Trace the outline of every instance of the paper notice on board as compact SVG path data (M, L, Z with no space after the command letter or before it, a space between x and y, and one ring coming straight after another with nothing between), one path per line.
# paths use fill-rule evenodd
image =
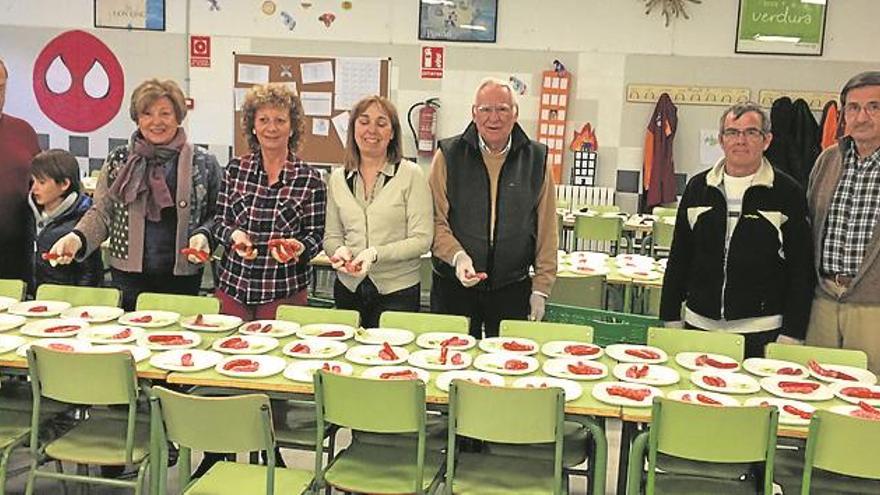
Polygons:
M300 67L302 78L302 84L308 84L326 82L330 82L334 81L332 64L329 60L323 62L301 63Z
M337 134L339 137L343 147L346 147L347 139L348 128L348 124L350 116L350 112L347 111L337 115L331 119Z
M249 88L233 88L234 102L234 107L235 111L240 111L244 102L245 96Z
M334 108L338 110L349 110L359 100L365 96L380 94L380 60L371 58L337 58L336 63L335 100Z
M331 116L332 94L329 92L301 92L300 97L303 106L304 114L308 116Z
M319 118L312 118L312 134L316 136L328 136L330 128L330 123L329 119Z
M718 140L718 131L715 129L702 129L700 132L700 163L704 166L713 166L723 155L723 151Z
M265 84L269 82L269 65L239 64L237 82L248 84Z

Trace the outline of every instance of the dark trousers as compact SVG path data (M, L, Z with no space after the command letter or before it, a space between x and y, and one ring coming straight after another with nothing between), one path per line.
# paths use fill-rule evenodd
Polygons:
M152 292L188 295L198 295L202 277L201 270L197 275L183 276L176 276L172 274L148 274L132 272L127 272L112 268L111 272L112 286L120 290L122 294L122 307L127 311L135 311L137 297L144 292Z
M759 357L764 357L764 349L766 344L774 342L781 332L781 329L775 329L773 330L750 333L739 333L745 339L744 346L744 358ZM685 327L691 329L706 330L694 326L686 322Z
M478 339L482 338L485 330L485 337L498 336L500 323L504 319L526 320L529 310L529 298L531 294L531 280L527 278L498 289L487 291L474 288L466 288L457 280L452 280L441 277L435 271L431 293L431 311L435 313L463 315L470 319L469 334Z
M355 292L352 292L337 279L334 285L334 296L336 307L340 309L346 309L357 310L360 315L360 325L365 328L378 328L380 316L384 311L399 311L418 312L420 308L420 284L418 283L413 286L387 294L381 294L368 276L358 286Z

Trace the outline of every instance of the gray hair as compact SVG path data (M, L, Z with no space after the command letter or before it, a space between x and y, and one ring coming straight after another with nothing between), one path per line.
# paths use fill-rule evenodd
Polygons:
M761 131L765 134L771 133L771 125L769 117L764 109L754 102L749 101L735 104L726 109L722 114L719 121L719 134L723 132L725 121L728 115L733 115L735 121L736 120L746 113L751 112L757 113L761 119Z
M841 92L840 97L841 106L845 106L846 102L846 98L850 90L867 86L880 86L880 71L866 71L853 76L844 86Z
M508 81L493 77L487 77L482 79L478 85L474 94L473 104L476 105L480 92L486 87L491 85L506 88L510 96L512 106L518 110L518 103L517 94Z

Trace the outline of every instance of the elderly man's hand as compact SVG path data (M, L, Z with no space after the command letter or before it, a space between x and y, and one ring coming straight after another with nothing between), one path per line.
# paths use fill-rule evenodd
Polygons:
M471 257L467 255L464 251L460 251L455 258L455 264L456 276L462 285L466 288L472 287L482 280L475 271Z
M546 305L546 296L537 292L532 292L529 301L530 306L529 321L541 321L544 317Z

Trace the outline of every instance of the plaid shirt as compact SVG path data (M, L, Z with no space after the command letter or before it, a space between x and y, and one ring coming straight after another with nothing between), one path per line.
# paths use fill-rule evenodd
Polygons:
M854 277L859 269L876 225L880 208L880 148L860 162L853 139L848 139L843 162L843 171L830 204L822 245L821 258L821 272L825 274L841 274Z
M218 212L214 231L217 241L227 247L220 265L219 288L238 301L250 305L266 303L292 295L308 287L312 269L308 263L320 250L324 231L326 200L326 187L318 172L291 153L281 172L277 183L268 186L268 176L263 167L260 153L234 158L226 168L225 177L218 198ZM269 255L268 241L275 238L294 238L306 246L298 263L279 264ZM249 235L258 252L257 258L251 261L245 260L230 250L231 235L234 230L241 230Z

